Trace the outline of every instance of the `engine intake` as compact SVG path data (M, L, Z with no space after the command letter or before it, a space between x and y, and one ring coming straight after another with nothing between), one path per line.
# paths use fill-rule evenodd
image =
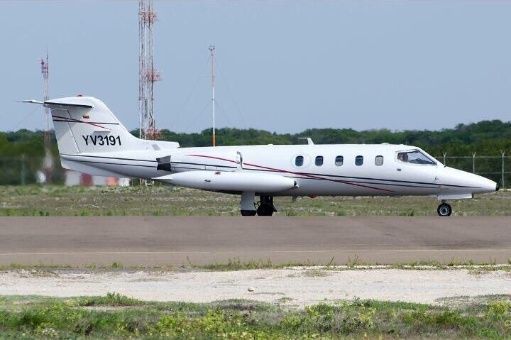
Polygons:
M171 172L171 156L163 156L165 157L157 158L156 157L157 165L157 170L160 170L167 171Z

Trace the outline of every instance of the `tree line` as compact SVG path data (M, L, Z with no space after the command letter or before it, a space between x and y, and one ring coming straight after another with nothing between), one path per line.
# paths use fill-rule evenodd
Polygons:
M418 146L435 156L439 156L446 152L449 156L468 156L473 154L489 156L500 156L502 151L511 156L511 121L505 122L498 120L487 120L468 124L458 124L455 128L432 131L428 130L415 130L393 131L386 129L379 129L358 131L353 129L308 129L297 134L271 132L263 130L249 129L221 128L217 130L217 145L299 144L307 143L303 138L310 137L317 144L324 144L363 143L367 144L378 143L404 144ZM0 184L12 184L18 181L19 173L24 170L27 174L27 181L32 182L44 156L43 132L22 129L17 131L5 132L0 132ZM211 145L211 129L207 129L197 133L180 133L162 129L159 133L159 139L179 142L182 147ZM52 134L52 141L51 150L55 158L59 157L54 134ZM58 169L55 175L56 182L62 180L62 170ZM132 130L132 134L138 137L138 130Z
M231 128L217 129L217 145L224 145L293 144L301 144L305 143L304 137L311 137L316 144L337 144L350 143L357 144L361 143L370 144L377 143L404 144L417 146L422 148L432 155L440 155L444 153L454 156L470 155L474 152L480 155L500 155L500 150L511 152L511 122L503 122L499 120L492 120L469 124L458 124L454 129L444 129L435 131L425 130L415 130L393 131L386 129L379 129L358 131L351 129L308 129L302 132L294 134L281 134L260 130L251 129L243 130ZM211 146L211 130L207 129L199 133L176 133L163 128L160 132L160 139L179 142L182 147L195 146ZM133 134L138 136L138 130L133 130Z

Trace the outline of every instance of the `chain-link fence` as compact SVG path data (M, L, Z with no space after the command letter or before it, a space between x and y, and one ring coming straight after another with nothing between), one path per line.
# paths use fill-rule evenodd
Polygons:
M29 157L22 155L14 157L0 157L0 185L24 185L37 183L44 179L48 182L54 184L63 184L65 179L65 170L61 168L58 160L56 161L52 171L44 170L44 161L43 157ZM464 156L451 156L444 154L436 157L438 160L451 167L470 172L489 178L499 183L501 187L511 187L511 156L507 156L503 153L499 156L489 156L479 155L475 154Z
M475 153L469 156L449 156L446 152L443 155L435 157L444 163L444 165L465 171L474 173L490 179L500 184L502 188L507 187L511 187L511 157L502 152L500 156L490 156L478 155Z
M0 185L24 185L45 182L56 184L64 184L65 170L61 167L59 162L54 162L56 163L51 170L44 169L44 157L30 157L23 155L20 156L0 157Z

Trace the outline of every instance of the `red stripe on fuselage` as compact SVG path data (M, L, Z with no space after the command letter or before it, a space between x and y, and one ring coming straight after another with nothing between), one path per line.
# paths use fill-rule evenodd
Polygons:
M361 184L348 181L340 180L336 179L332 179L300 172L294 172L286 170L264 166L246 162L244 162L244 165L248 165L254 167L262 169L270 170L275 172L292 174L294 175L305 176L305 179L317 179L346 184L361 187L392 193L395 191L390 190ZM206 158L226 161L227 162L238 164L236 161L220 157L205 155L191 154L190 156Z

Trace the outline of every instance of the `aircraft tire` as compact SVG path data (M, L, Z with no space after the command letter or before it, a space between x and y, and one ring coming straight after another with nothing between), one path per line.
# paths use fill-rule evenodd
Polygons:
M437 209L437 212L439 216L444 217L451 216L452 212L452 206L446 203L443 203L439 205Z
M274 211L275 210L273 205L262 203L264 204L260 204L257 210L257 215L260 216L272 216Z

